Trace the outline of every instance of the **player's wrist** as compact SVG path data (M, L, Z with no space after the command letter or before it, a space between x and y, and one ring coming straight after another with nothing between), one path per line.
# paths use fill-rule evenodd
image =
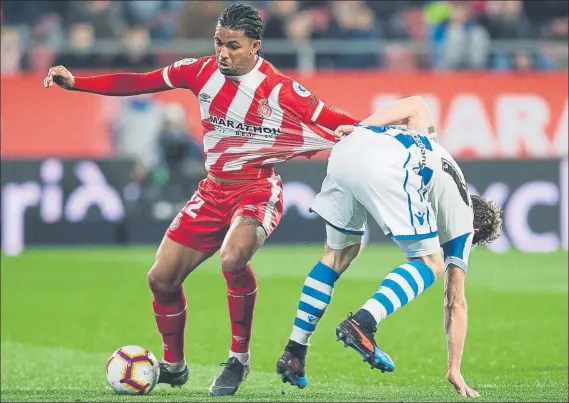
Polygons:
M71 74L70 73L69 81L67 85L67 89L71 90L76 88L77 82L76 78Z

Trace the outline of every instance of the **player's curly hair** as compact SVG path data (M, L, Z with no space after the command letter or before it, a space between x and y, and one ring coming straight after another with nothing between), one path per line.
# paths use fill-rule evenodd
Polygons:
M502 219L502 210L492 201L477 195L471 195L471 199L474 216L474 228L473 245L488 244L497 239L501 235Z
M243 31L248 38L255 40L261 40L263 32L263 22L256 8L250 5L241 3L234 3L230 5L223 11L218 20L218 25L223 28L239 31Z

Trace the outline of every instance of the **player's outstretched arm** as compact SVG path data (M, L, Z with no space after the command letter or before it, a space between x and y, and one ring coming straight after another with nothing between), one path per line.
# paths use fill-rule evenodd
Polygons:
M299 116L303 123L315 123L330 130L334 130L341 125L351 125L356 124L358 120L345 113L327 105L315 95L310 92L297 82L291 79L285 82L279 102L287 109L293 112Z
M467 330L467 307L464 288L466 273L460 268L451 264L445 274L444 318L447 342L448 360L448 371L446 375L447 380L452 384L460 395L467 397L479 397L478 392L467 385L461 373L461 363Z
M434 123L427 105L423 98L419 96L412 96L398 101L386 108L378 111L368 117L361 122L362 125L383 126L388 125L405 124L410 130L426 131L434 127Z
M55 66L50 69L44 81L44 88L52 88L54 83L65 89L70 90L93 93L112 96L125 96L143 94L169 90L173 88L168 86L163 76L163 69L159 69L148 73L119 73L85 77L74 77L72 73L63 66Z

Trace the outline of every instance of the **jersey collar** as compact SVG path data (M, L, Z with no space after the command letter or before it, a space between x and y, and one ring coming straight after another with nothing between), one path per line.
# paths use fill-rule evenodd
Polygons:
M251 71L243 75L233 76L225 76L228 78L237 81L243 81L245 80L256 72L260 67L263 61L263 58L259 56L256 57L258 58L257 62Z

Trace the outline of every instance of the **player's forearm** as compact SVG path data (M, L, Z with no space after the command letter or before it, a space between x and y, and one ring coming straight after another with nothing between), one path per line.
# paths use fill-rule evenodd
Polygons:
M378 111L362 121L361 124L366 125L381 126L399 124L406 124L410 130L426 130L434 124L425 101L419 96L412 96L398 101L386 108Z
M320 110L316 109L315 113L318 112L318 114L314 121L317 124L331 130L335 130L338 126L343 125L352 125L357 123L358 121L352 117L348 115L330 107L324 105Z
M465 298L457 298L459 299L445 301L444 312L444 317L447 341L448 361L448 370L460 370L461 363L466 336L467 330L467 306Z
M72 90L112 96L126 96L163 91L171 89L167 86L162 74L162 69L147 73L119 73L86 77L75 77L75 84Z

